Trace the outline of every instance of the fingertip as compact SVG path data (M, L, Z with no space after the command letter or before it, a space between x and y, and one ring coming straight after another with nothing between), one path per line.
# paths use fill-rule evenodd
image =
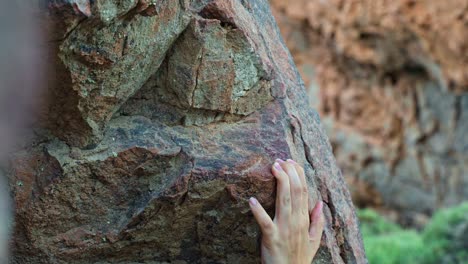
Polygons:
M249 201L250 206L251 206L253 207L258 205L258 200L256 198L252 197L251 198L250 196Z
M311 216L311 221L314 222L318 222L322 216L323 214L323 201L318 201L312 211Z
M260 227L261 230L264 235L269 235L273 232L274 226L274 225L273 221L265 210L256 198L252 197L250 198L249 199L249 204L254 217Z
M277 171L283 171L283 170L279 163L277 162L276 161L273 165L273 169Z
M311 212L310 218L310 222L309 235L312 240L317 241L319 240L324 229L325 225L325 218L323 212L323 203L322 201L318 201L315 206L313 210Z
M300 173L299 172L298 168L302 167L295 161L291 159L287 159L286 162L291 165L293 166L293 167L296 171L296 172Z
M317 203L317 208L318 206L317 210L321 213L323 212L323 201L319 200Z

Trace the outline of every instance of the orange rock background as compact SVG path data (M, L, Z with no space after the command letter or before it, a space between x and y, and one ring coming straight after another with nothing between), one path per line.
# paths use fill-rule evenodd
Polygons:
M371 206L393 212L401 223L411 225L423 224L427 216L439 207L453 205L468 199L468 69L468 1L460 0L437 1L425 0L295 0L291 1L271 0L273 11L287 45L291 52L305 82L311 103L319 112L334 147L334 153L352 191L354 202L359 206Z

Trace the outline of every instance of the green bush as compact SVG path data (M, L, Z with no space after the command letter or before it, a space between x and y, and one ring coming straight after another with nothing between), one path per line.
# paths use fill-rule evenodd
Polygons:
M428 250L431 252L431 255L426 256L425 263L431 264L448 263L455 263L468 264L468 202L466 202L457 207L441 210L435 214L430 222L424 230L422 236L427 245Z
M408 263L422 263L425 254L421 254L425 249L421 236L415 230L405 230L396 224L389 222L373 210L365 209L358 212L361 223L361 229L363 236L364 243L368 259L371 264L385 264Z
M358 211L364 243L368 259L371 264L401 264L399 263L432 264L438 263L445 264L468 264L468 202L456 207L442 210L434 214L433 218L421 233L414 230L403 229L398 225L387 220L374 211L369 209L363 209Z

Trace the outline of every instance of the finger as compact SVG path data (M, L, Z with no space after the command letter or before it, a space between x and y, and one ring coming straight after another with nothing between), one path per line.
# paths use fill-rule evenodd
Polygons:
M310 219L309 236L309 240L311 243L312 249L316 251L319 247L323 231L325 224L325 218L323 212L323 203L322 201L318 201L313 209L310 213Z
M270 217L261 205L256 198L252 197L249 200L249 204L252 212L256 220L260 227L262 234L268 238L269 237L273 234L274 230L274 224L271 218Z
M283 169L287 174L289 176L289 180L291 197L291 214L293 218L298 219L298 218L294 216L297 216L300 214L300 210L302 202L302 184L301 184L299 176L295 168L295 165L291 162L285 162L281 164L281 165Z
M302 202L300 206L300 211L304 217L305 220L309 221L309 197L308 186L305 175L304 169L298 163L293 160L286 160L293 163L297 172L298 173L302 188L301 191L302 198Z
M311 221L311 217L310 219L312 211L314 208L314 201L313 203L312 197L309 196L308 199L308 208L309 218L309 222Z
M287 222L290 217L291 213L291 198L289 180L288 176L279 163L284 161L278 159L272 166L272 172L277 180L276 208L275 217L275 221L278 221L281 225L286 222Z

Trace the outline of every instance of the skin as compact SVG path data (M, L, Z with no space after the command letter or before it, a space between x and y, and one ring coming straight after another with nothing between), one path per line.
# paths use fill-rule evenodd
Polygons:
M322 201L316 202L314 207L310 209L312 204L310 200L305 174L303 168L298 164L292 160L283 161L278 159L272 166L272 172L277 180L276 212L273 221L257 200L253 197L249 199L249 204L255 218L260 227L262 234L261 250L262 258L262 263L266 264L279 263L310 264L312 261L320 245L321 238L325 223L324 215L322 211L323 205Z

